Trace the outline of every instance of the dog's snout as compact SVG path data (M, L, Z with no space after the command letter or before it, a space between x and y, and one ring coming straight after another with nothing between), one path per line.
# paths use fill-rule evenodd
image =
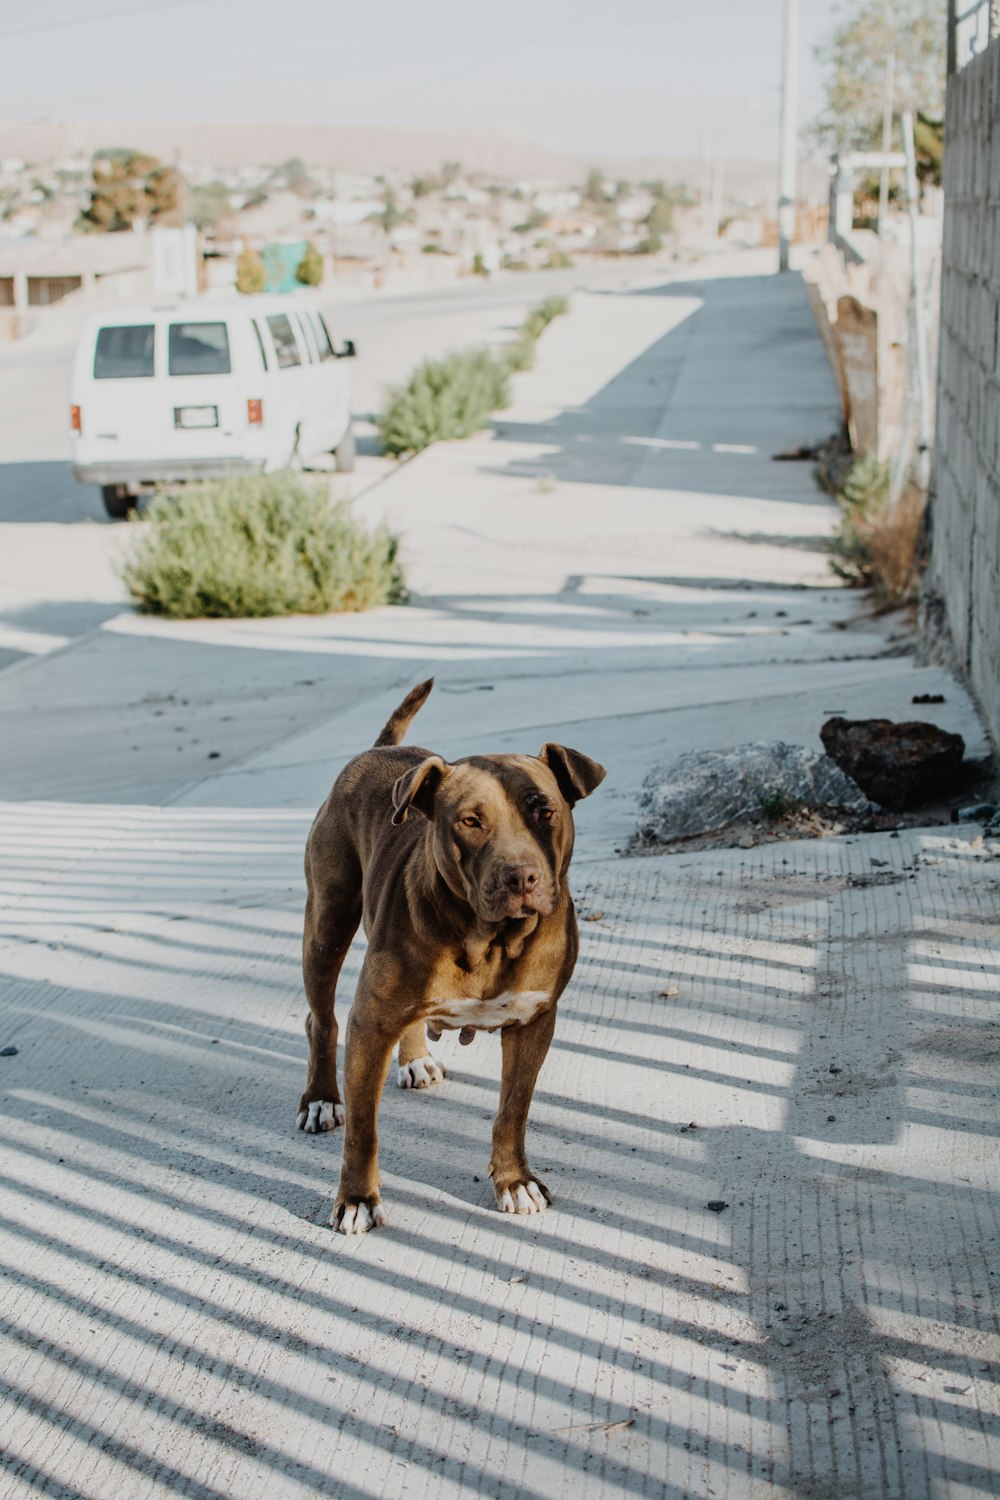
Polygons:
M505 884L510 893L515 896L526 896L535 890L539 883L540 877L540 871L534 866L522 864L508 867L505 877Z

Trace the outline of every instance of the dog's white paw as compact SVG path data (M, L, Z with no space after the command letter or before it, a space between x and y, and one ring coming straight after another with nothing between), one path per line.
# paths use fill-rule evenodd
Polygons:
M442 1082L445 1076L445 1068L429 1054L405 1064L401 1064L397 1071L397 1086L402 1089L418 1089Z
M299 1111L296 1122L298 1128L308 1133L320 1133L332 1130L344 1125L346 1117L345 1109L342 1103L324 1100L310 1102L306 1110Z
M331 1220L332 1226L339 1232L347 1236L359 1236L385 1223L385 1212L380 1201L349 1201L341 1208L335 1207Z
M543 1186L533 1179L504 1189L497 1194L497 1204L501 1212L516 1214L538 1214L544 1211L551 1199Z

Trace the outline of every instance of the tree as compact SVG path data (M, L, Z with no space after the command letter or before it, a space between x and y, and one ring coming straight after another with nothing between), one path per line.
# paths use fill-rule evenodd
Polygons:
M266 281L266 273L263 261L259 253L246 245L237 260L236 281L237 291L243 294L253 294L263 291Z
M854 0L849 12L815 51L824 69L825 107L813 123L812 132L817 140L833 152L876 148L881 145L885 68L890 52L895 55L894 113L907 109L933 120L942 118L946 72L945 53L946 32L945 7L937 0Z
M270 180L283 186L290 191L301 197L315 196L317 191L316 185L311 178L305 165L301 158L292 157L273 170Z
M606 198L603 173L596 167L592 167L589 171L581 193L584 200L593 204L599 204L605 202Z
M176 168L164 165L151 156L124 147L95 153L92 164L92 185L89 204L77 220L77 227L87 232L119 232L132 229L137 222L167 224L180 222L181 178Z
M944 124L942 120L933 120L919 110L914 123L915 148L917 177L921 183L934 183L940 185L942 180Z
M229 191L224 184L218 181L196 186L191 189L189 199L189 210L190 218L197 228L203 230L213 228L231 212Z
M324 267L322 257L314 243L309 241L303 256L296 269L295 278L300 284L317 288L322 282L324 274Z
M387 184L383 189L382 200L384 205L382 211L371 216L381 223L386 236L391 236L395 228L401 223L412 221L414 216L411 210L402 210L399 205L396 193L392 186Z
M650 237L658 239L663 235L672 233L673 227L674 203L665 193L664 195L656 198L644 221L650 233Z

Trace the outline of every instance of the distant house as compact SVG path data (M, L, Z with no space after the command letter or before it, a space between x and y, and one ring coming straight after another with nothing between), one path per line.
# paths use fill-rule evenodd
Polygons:
M124 290L133 291L132 282L150 274L150 239L144 234L120 233L92 237L68 236L59 239L25 238L0 241L0 308L8 308L20 313L54 304L73 292L82 291L96 295L102 283L111 277L119 287L126 280L129 284Z

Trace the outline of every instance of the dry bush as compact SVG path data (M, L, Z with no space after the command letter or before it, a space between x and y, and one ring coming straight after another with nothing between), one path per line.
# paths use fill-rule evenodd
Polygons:
M873 591L877 605L886 609L916 602L921 575L926 564L924 520L926 509L926 495L915 486L909 486L896 502L863 528L862 538L869 552Z

